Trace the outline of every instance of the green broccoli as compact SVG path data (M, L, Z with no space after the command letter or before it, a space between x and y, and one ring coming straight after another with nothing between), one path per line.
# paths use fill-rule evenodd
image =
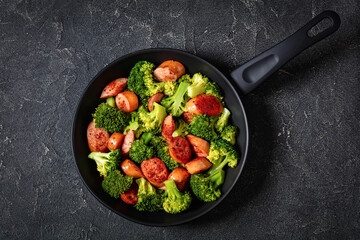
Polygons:
M139 115L139 118L143 125L142 126L145 132L146 131L150 131L154 133L155 134L162 132L161 131L162 124L164 119L167 115L165 107L164 107L157 103L153 103L153 110L149 113L143 106L139 107L138 111Z
M134 111L130 113L131 121L130 119L129 124L126 128L125 126L124 133L126 134L129 130L133 130L136 138L140 138L139 137L142 133L144 130L142 126L142 123L139 118L139 113L136 111Z
M218 118L218 116L210 116L203 114L195 116L191 121L189 127L189 131L191 134L206 140L210 141L219 137L218 136L215 130L215 125Z
M197 96L205 93L205 87L208 81L209 81L207 77L199 73L197 73L193 75L192 79L192 83L188 88L188 96L191 98L193 98Z
M155 152L154 148L151 146L147 146L143 140L139 139L138 139L133 142L129 152L129 155L130 159L139 164L143 163L141 162L143 161L150 158L154 156Z
M145 211L154 212L163 209L162 204L163 206L163 195L161 190L158 190L153 186L146 180L144 178L140 178L136 180L136 182L139 187L137 197L138 197L138 201L135 206L136 209L140 211Z
M183 82L191 84L192 83L192 79L189 74L185 74L181 76L177 81L177 83L179 83Z
M178 86L177 82L173 82L169 81L170 82L164 82L164 94L168 96L170 96L174 95L174 94L176 90L177 84Z
M169 146L166 142L166 140L164 137L160 136L155 136L151 138L150 145L154 146L156 151L156 156L162 160L170 171L171 171L179 167L180 166L179 163L178 163L172 159L169 153Z
M223 111L220 116L217 122L216 121L215 129L220 133L224 130L225 126L227 126L229 118L231 114L231 112L226 108L224 108Z
M225 129L221 132L220 137L225 140L226 140L232 144L233 146L236 142L236 138L239 132L239 131L238 127L231 125L229 125L224 128Z
M189 127L189 126L183 119L179 119L176 123L176 128L172 135L172 137L176 137L178 136L185 137L189 132L188 133Z
M105 130L109 132L122 132L124 129L128 124L130 119L130 115L126 114L115 107L111 107L109 104L105 103L101 103L96 109L94 114L92 114L93 117L95 122L95 126L99 128L103 128Z
M112 107L115 107L116 106L114 97L109 97L107 98L106 99L106 103Z
M226 140L222 139L217 139L213 141L212 141L210 145L210 149L209 154L207 158L211 163L215 164L219 163L219 162L228 164L228 166L232 168L236 167L236 166L238 162L238 155L235 148L234 147L231 143Z
M129 189L133 181L133 177L131 176L122 175L119 170L115 170L111 172L110 172L108 176L103 179L102 186L103 190L111 196L111 197L118 198L120 197L120 195Z
M190 84L185 82L181 82L177 88L175 93L171 96L166 98L161 99L161 104L166 108L168 112L173 114L174 117L179 117L186 109L186 103L188 99L186 95L187 91L187 89Z
M185 192L183 193L178 190L176 183L172 180L165 180L164 183L166 187L165 195L164 197L163 208L167 213L176 214L184 211L188 209L190 206L192 199L192 198L189 192Z
M210 95L211 95L218 98L221 102L223 100L223 96L221 91L217 83L212 81L208 81L206 84L205 89L205 94Z
M195 196L200 200L206 202L210 202L214 201L220 197L221 196L221 192L219 188L220 185L223 184L225 177L225 171L221 169L217 169L217 171L209 171L205 173L199 174L195 174L191 175L190 180L190 186Z
M92 159L96 162L97 166L97 169L101 176L106 177L110 172L114 171L118 167L122 154L120 149L115 149L117 150L113 150L108 153L96 152L91 152L88 156L88 158Z
M141 140L143 140L146 145L149 143L154 135L154 133L152 132L146 132L141 135Z
M155 66L153 63L146 61L140 61L135 64L135 66L131 69L127 84L127 86L129 90L134 92L136 95L140 96L140 100L146 96L151 96L159 92L163 92L164 87L164 83L163 82L159 82L154 78L153 73Z

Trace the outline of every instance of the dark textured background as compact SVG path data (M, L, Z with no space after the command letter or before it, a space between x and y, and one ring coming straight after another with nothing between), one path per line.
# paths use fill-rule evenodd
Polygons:
M131 237L154 239L329 239L360 238L360 96L359 68L360 60L360 5L357 0L301 1L267 1L263 0L219 1L57 1L8 1L0 0L0 239L16 238L49 239L127 239ZM318 13L328 9L337 11L342 19L342 25L336 33L304 52L285 66L260 87L242 99L246 109L251 133L249 155L241 178L227 198L210 213L190 223L174 227L163 228L142 226L128 221L116 215L103 206L93 197L82 183L72 156L70 135L73 115L81 93L96 73L116 58L139 49L155 47L168 47L182 49L195 54L211 62L228 76L231 70L287 37Z

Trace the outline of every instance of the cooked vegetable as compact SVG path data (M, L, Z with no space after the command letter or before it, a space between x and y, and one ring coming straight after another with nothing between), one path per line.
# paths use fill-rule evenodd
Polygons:
M168 141L166 142L170 142L172 138L172 135L175 129L175 124L173 119L172 114L169 114L164 120L162 126L162 133L161 135Z
M208 81L208 78L200 73L195 73L197 74L194 74L191 80L192 80L192 84L188 87L188 95L190 98L194 98L200 95L205 93L205 87Z
M191 135L187 135L186 137L189 141L197 157L207 157L209 154L210 144L205 140L195 136Z
M105 87L102 92L100 98L104 98L113 97L124 90L126 86L127 82L127 78L119 78L111 82L106 86Z
M130 188L122 194L120 196L122 200L126 203L131 205L135 205L137 203L138 199L137 195L138 193L138 185L134 182L133 182Z
M144 129L142 126L143 123L141 121L139 117L139 113L136 111L134 111L130 113L130 116L131 120L129 122L128 126L124 128L124 133L126 133L130 130L133 130L135 135L137 138L143 133Z
M174 117L179 117L186 110L187 94L186 96L187 90L187 89L190 84L185 82L181 82L176 90L175 94L169 97L161 99L161 103L167 110L170 114L171 112Z
M87 139L89 148L91 152L107 152L107 143L109 139L110 136L108 132L101 128L97 128L94 121L91 121L87 129Z
M220 137L225 140L226 140L232 144L233 146L236 142L236 138L238 134L239 130L236 126L230 125L229 125L224 128L225 129L221 132Z
M163 209L167 212L173 214L179 213L184 211L188 209L190 206L192 200L191 196L189 192L185 192L183 193L178 190L174 180L168 180L164 182L166 187L166 188L163 205Z
M153 105L156 101L156 103L160 103L160 102L164 95L163 93L157 93L153 95L149 98L149 100L147 106L149 111L151 112L153 109Z
M154 133L152 132L146 132L141 135L141 140L143 140L146 145L149 144L151 140L154 135Z
M92 114L93 117L95 122L95 126L98 128L102 128L105 130L109 132L122 132L124 129L128 124L130 120L130 116L125 113L114 107L112 107L106 103L101 103L96 109L94 114Z
M236 167L236 166L238 162L238 155L233 145L227 141L223 139L219 139L212 141L210 145L210 150L209 154L208 159L211 163L216 164L220 162L223 163L228 164L228 166L232 168Z
M189 142L184 138L182 137L175 137L171 139L169 151L171 157L177 162L180 163L184 163L188 162L191 158L191 150Z
M126 113L129 113L137 109L139 105L139 102L137 97L135 93L130 91L125 91L123 92L118 94L115 99L116 105L119 109L120 110Z
M205 171L211 167L213 165L204 157L199 157L197 158L192 160L185 164L185 166L184 166L190 174L196 174Z
M186 104L186 110L187 112L195 114L195 115L206 114L210 116L219 115L223 110L223 106L219 99L211 95L208 95L205 94L198 96L189 100Z
M108 193L111 197L118 198L127 190L129 189L133 181L133 177L129 176L125 176L121 174L119 170L115 170L111 172L110 172L107 177L105 177L102 183L102 187L104 191Z
M119 164L122 155L120 149L116 149L108 153L98 152L91 152L88 156L88 158L92 159L96 162L97 166L97 169L101 176L106 177L111 172L115 170Z
M178 167L171 172L168 177L169 180L173 180L176 184L179 191L181 191L185 190L188 186L190 178L190 176L189 172L185 169L181 167Z
M140 211L145 211L154 212L163 209L162 204L163 206L163 194L161 190L158 190L154 187L146 180L144 178L140 178L136 180L136 182L139 187L137 196L138 198L137 204L135 206L136 209Z
M147 96L151 96L157 93L162 92L164 87L163 83L159 82L156 81L152 73L155 66L153 63L146 61L140 61L135 64L135 66L131 69L130 74L128 80L128 89L133 92L141 98L143 98Z
M141 171L139 167L132 161L128 159L125 159L125 160L121 162L121 168L124 173L128 176L133 176L135 178L139 178L144 177L144 176Z
M170 155L169 150L169 146L166 142L166 139L163 137L159 136L155 136L151 139L150 144L150 145L154 146L156 150L156 156L160 158L164 163L169 170L173 170L178 167L179 167L179 165Z
M133 142L135 141L135 137L134 132L135 131L131 130L125 135L124 139L121 149L122 150L122 154L126 156L129 154L130 150L131 147Z
M192 79L190 75L189 74L185 74L183 75L179 78L177 82L179 83L184 82L190 84L192 83Z
M153 73L157 80L163 82L172 82L176 81L179 77L185 74L185 67L180 62L171 60L167 60L161 64L155 69Z
M144 175L146 179L152 182L162 183L163 182L167 179L169 174L168 173L166 166L159 158L155 157L146 160L141 163L141 170Z
M124 139L125 135L121 133L113 133L110 137L107 143L107 148L110 150L114 150L120 148L122 145L122 143Z
M161 132L161 128L163 121L167 115L166 110L164 107L159 104L155 103L153 105L153 111L149 112L143 107L141 106L138 111L139 113L139 118L143 124L142 126L145 132L146 131L150 131L156 134Z
M174 132L172 133L172 137L176 137L179 136L184 137L188 134L189 126L183 119L178 119L180 120L177 120L176 124L176 128Z
M106 102L109 106L114 107L116 106L114 97L108 97L107 99L106 97Z
M143 163L141 162L143 161L150 158L154 156L155 152L155 149L151 146L147 146L143 140L139 139L136 139L132 144L129 154L130 159L139 164Z
M210 141L219 137L215 130L215 125L217 121L217 116L209 116L202 114L203 115L198 115L193 118L190 123L189 131L191 134L206 140Z
M183 115L183 117L186 122L186 123L190 124L191 120L196 116L193 114L188 112L184 112Z
M217 83L212 81L208 81L206 84L205 89L205 94L207 95L211 95L217 98L221 101L223 100L223 96L221 91Z
M229 116L230 118L231 112L226 108L224 108L223 111L219 117L219 118L215 125L215 128L218 133L221 133L228 124Z

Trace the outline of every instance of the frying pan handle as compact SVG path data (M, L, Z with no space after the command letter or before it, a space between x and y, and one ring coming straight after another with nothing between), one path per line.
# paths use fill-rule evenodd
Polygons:
M292 35L275 46L262 53L233 71L231 75L234 80L243 93L248 93L254 89L259 85L267 78L290 60L306 49L310 46L323 39L333 33L339 28L341 21L339 15L332 11L325 11L316 16L300 29ZM327 19L331 21L330 26L312 37L310 30L319 23Z

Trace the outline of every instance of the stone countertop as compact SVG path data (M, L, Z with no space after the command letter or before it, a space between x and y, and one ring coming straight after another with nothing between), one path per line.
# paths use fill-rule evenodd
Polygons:
M357 0L330 1L264 1L260 0L222 1L87 1L23 1L0 1L0 210L0 239L192 239L345 239L358 239L360 235L360 81L360 33L360 4ZM250 132L250 145L248 159L240 179L226 199L212 211L192 222L174 227L151 227L135 224L113 213L96 200L84 185L76 169L72 155L71 142L72 121L80 95L91 79L106 65L122 55L145 48L164 47L181 49L197 55L212 63L228 76L231 70L287 37L323 10L335 10L341 17L343 23L337 32L305 51L282 68L260 87L242 98L247 114Z

